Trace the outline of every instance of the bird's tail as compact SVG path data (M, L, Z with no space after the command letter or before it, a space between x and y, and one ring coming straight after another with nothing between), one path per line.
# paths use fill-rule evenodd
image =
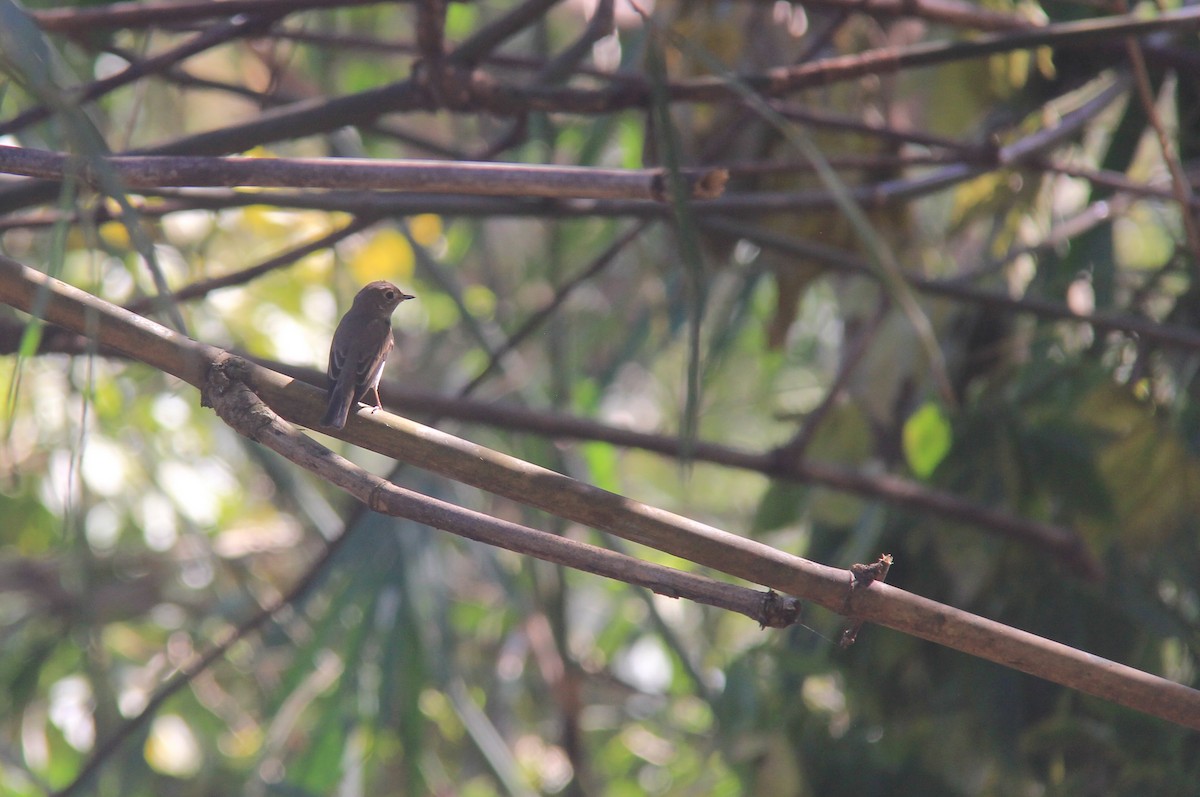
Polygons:
M349 413L354 401L354 386L352 380L347 379L336 382L329 387L327 409L321 421L321 426L326 428L341 429L345 426Z

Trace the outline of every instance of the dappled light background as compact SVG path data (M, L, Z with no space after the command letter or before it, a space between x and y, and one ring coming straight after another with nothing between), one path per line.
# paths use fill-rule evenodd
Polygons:
M433 158L641 169L675 164L729 169L722 198L692 203L248 188L153 188L124 196L137 221L120 220L121 205L74 180L31 189L27 178L0 176L0 252L116 304L171 324L148 302L158 272L173 292L229 277L176 305L187 335L243 354L324 372L332 330L362 284L390 279L417 299L398 308L395 347L383 377L397 392L476 400L473 421L435 410L410 414L449 433L833 567L895 555L888 583L1189 685L1197 683L1200 412L1197 411L1199 238L1193 196L1199 129L1195 25L1187 20L1129 45L1122 29L1093 39L1032 40L913 64L906 55L940 42L970 43L1103 18L1100 8L1079 3L542 3L518 33L468 65L485 77L462 97L428 88L404 105L342 116L336 104L322 129L250 127L294 108L322 106L435 68L419 9L442 9L447 54L516 8L513 2L312 3L280 12L274 3L234 22L211 14L71 23L71 15L106 7L27 2L32 17L0 1L0 144L92 156L79 117L22 115L61 99L79 109L113 153L171 145L170 153L260 157ZM817 608L784 631L381 516L225 427L190 385L0 309L0 794L1186 794L1200 774L1197 735L1119 707L879 627L866 627L850 649L838 649L844 619ZM672 566L688 564L312 433L347 458L412 490ZM247 633L110 750L100 746L138 716L175 672L309 576L310 584L257 632ZM547 431L563 415L646 434L642 446ZM244 19L260 21L165 67L147 67L161 53ZM899 59L848 78L829 59L886 51ZM145 67L149 75L76 103L72 89ZM910 487L958 501L954 512L903 498ZM534 410L536 420L516 429L486 407ZM1077 543L1073 548L1012 531L1023 522ZM810 463L857 476L853 486L806 469ZM332 540L349 535L330 561L313 568ZM209 147L209 131L250 131ZM40 26L49 57L21 25Z

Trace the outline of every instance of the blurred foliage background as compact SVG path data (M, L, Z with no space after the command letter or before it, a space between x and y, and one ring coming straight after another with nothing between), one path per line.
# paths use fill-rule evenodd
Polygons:
M68 183L0 180L2 252L120 305L156 294L155 269L173 290L265 262L359 221L361 228L330 245L177 305L192 337L283 363L324 369L329 335L359 285L383 277L419 297L400 308L387 380L427 392L591 418L608 426L773 455L777 471L479 423L440 421L448 431L637 499L841 568L891 551L894 585L1185 683L1197 684L1200 489L1195 164L1200 134L1196 27L1185 22L1127 42L1119 27L1087 40L1019 35L1122 11L1091 3L680 2L631 5L600 4L600 17L586 0L534 3L526 26L467 65L515 90L509 108L419 93L417 102L342 116L336 101L405 81L437 60L419 15L444 30L448 53L513 10L513 2L247 4L237 20L206 13L118 16L136 4L1 3L0 144L94 155L97 151L494 160L603 167L724 166L732 176L725 197L703 204L164 189L125 196L140 222L115 221L118 203ZM373 515L226 428L185 384L138 364L26 336L24 317L2 314L5 407L0 480L0 794L42 795L66 788L99 794L1094 795L1194 794L1200 766L1196 734L888 630L867 627L848 651L834 645L842 619L818 610L786 632ZM166 701L82 780L80 770L175 670L308 576L308 589ZM393 476L418 491L545 529L599 540L598 535L413 469ZM1056 553L1006 533L994 516L1042 522L1079 538L1104 575L1090 579ZM960 498L982 514L950 517L897 504L870 486L897 477ZM830 78L835 59L956 42L956 57ZM835 465L866 479L855 494L786 474L803 462ZM679 86L713 75L738 88L693 102ZM808 69L827 76L792 88L748 77ZM390 462L321 438L379 474ZM154 58L208 34L214 41L188 57ZM854 225L837 193L863 203L869 228ZM509 354L493 356L531 317L541 321ZM558 111L574 96L595 102L588 113ZM289 129L294 108L328 113ZM350 535L329 562L318 557L340 534ZM124 80L83 99L79 87ZM1011 46L971 51L1009 35Z

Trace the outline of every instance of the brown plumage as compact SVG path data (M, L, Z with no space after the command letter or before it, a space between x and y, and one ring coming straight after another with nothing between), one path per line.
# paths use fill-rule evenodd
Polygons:
M339 322L331 343L327 374L329 381L327 409L320 426L336 429L344 427L354 402L363 401L369 392L375 392L375 408L381 407L378 386L387 357L394 345L390 317L401 302L414 298L387 281L375 281L362 288L356 296L351 307Z

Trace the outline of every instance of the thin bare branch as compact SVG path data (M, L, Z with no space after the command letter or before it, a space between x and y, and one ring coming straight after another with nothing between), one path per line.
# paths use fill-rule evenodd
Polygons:
M505 355L514 350L530 335L542 326L578 287L593 279L609 266L623 250L645 230L650 222L641 222L619 237L587 266L565 283L559 286L549 301L526 319L524 323L508 337L500 348L489 355L488 362L473 379L459 391L459 396L464 397L470 394L494 372Z
M933 280L907 273L905 278L917 291L933 296L939 296L1051 319L1076 321L1090 326L1098 332L1116 332L1133 335L1160 345L1200 352L1200 332L1182 326L1161 324L1145 318L1120 313L1079 313L1061 302L1032 297L1014 297L1001 291L979 288L953 280ZM706 225L726 235L738 235L761 246L779 249L837 269L869 276L868 265L862 257L852 252L733 222L727 219L714 218L704 221Z
M1004 33L985 34L966 42L926 42L903 48L892 47L818 60L791 67L777 67L758 74L739 75L736 81L765 98L780 98L805 90L873 75L890 74L903 70L973 59L1043 46L1064 48L1081 47L1125 36L1140 36L1168 28L1186 30L1200 25L1200 9L1190 8L1147 19L1131 15L1049 25L1036 29ZM532 111L571 113L589 115L649 106L652 86L644 76L619 76L614 85L593 89L573 87L525 87L502 82L480 71L463 77L462 93L469 98L464 105L498 114L526 113ZM701 77L669 83L665 89L670 102L714 103L734 100L738 93L731 82L722 77Z
M331 247L340 241L366 229L377 223L378 219L371 217L359 217L340 228L309 242L290 249L256 265L221 276L190 284L174 292L170 298L176 303L202 298L214 291L237 285L242 285L262 275L291 264L311 254ZM156 297L149 297L129 304L126 309L139 314L145 314L153 310L158 301Z
M592 49L596 42L613 33L615 29L614 0L598 0L591 18L581 35L570 45L543 66L539 71L534 82L541 84L559 84L577 71L578 63L591 54Z
M821 424L842 397L847 384L869 349L887 316L889 304L885 296L881 296L873 313L856 329L854 338L846 347L833 380L826 389L824 397L812 411L806 414L802 423L792 439L775 449L773 457L785 471L794 463L803 462L805 454Z
M118 2L96 7L67 7L30 11L34 20L44 31L77 34L103 29L122 28L131 29L158 26L175 26L181 23L241 15L281 15L310 10L380 4L385 0L145 0L137 0L130 2Z
M1200 275L1200 226L1198 226L1196 213L1192 209L1194 194L1192 187L1181 165L1177 151L1159 113L1147 67L1144 51L1139 41L1131 37L1125 41L1133 74L1138 97L1151 128L1155 134L1161 157L1171 176L1171 184L1173 195L1181 210L1181 217L1188 249Z
M806 0L805 7L828 8L880 17L914 17L950 26L995 31L1011 30L1038 27L1035 23L1020 15L991 10L972 3L955 0Z
M417 160L396 161L346 158L226 158L191 156L113 156L104 160L127 188L194 187L248 187L339 189L417 192L430 194L648 200L666 201L666 178L663 169L626 170L479 162L452 162ZM0 172L43 179L62 180L68 175L78 176L87 184L97 183L92 162L60 153L0 145ZM685 171L693 199L711 199L721 194L728 176L721 168Z
M286 12L281 10L274 15L258 15L251 17L240 17L234 20L214 26L183 43L151 57L131 63L123 70L109 77L92 82L76 89L69 95L75 103L85 103L93 101L144 77L170 70L183 60L202 52L236 39L260 34L276 21L278 15ZM44 106L38 106L20 113L8 120L0 123L0 136L9 135L52 116L53 110Z
M67 785L53 792L52 797L72 797L89 787L102 765L152 719L169 699L186 687L223 657L239 642L248 638L286 608L296 603L313 588L348 536L344 535L333 540L287 593L273 600L250 617L227 631L218 641L202 653L197 654L168 677L156 690L139 712L123 722L112 734L98 742L76 775Z

